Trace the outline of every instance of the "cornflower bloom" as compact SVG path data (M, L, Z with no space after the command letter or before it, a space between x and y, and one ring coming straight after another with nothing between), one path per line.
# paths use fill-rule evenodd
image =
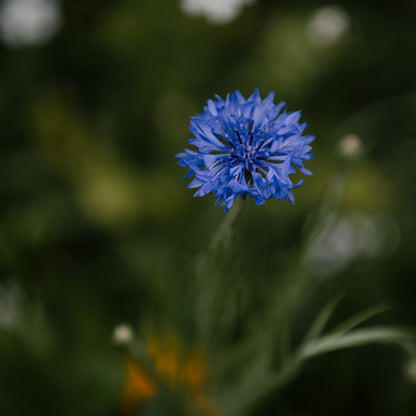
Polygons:
M310 171L303 167L303 162L313 157L309 143L314 140L314 135L302 136L307 124L299 122L301 112L281 112L286 103L273 104L274 95L272 91L263 101L257 88L254 93L246 100L238 90L224 99L215 94L216 101L208 100L203 113L192 118L190 128L195 137L188 141L198 150L185 149L185 152L175 155L180 159L178 164L189 168L185 178L194 177L188 186L190 188L199 188L193 196L202 196L212 192L217 198L216 206L220 203L228 212L239 194L244 200L247 195L254 198L258 206L273 197L283 200L287 199L294 203L293 190L302 184L302 179L294 186L288 175L296 172L295 166L305 175L311 175Z

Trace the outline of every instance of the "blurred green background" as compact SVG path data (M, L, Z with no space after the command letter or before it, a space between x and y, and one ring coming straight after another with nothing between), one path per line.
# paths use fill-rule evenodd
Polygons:
M220 1L209 2L170 0L62 0L4 0L0 2L0 93L0 415L121 415L120 395L125 381L121 353L111 342L113 327L125 321L137 329L169 325L189 336L190 309L180 298L194 275L195 257L205 250L224 214L211 197L194 198L183 181L184 169L177 166L173 155L187 146L189 117L201 111L206 99L238 89L247 97L258 86L263 97L272 89L291 111L302 109L302 121L309 123L307 133L317 136L312 148L316 156L306 167L314 172L295 193L296 205L274 199L259 208L250 200L238 223L235 251L239 254L237 267L253 295L252 309L257 308L290 262L301 243L303 226L322 198L340 163L338 142L346 133L360 136L364 153L351 170L338 208L327 217L326 226L308 255L308 271L315 283L314 299L306 302L294 332L303 330L311 317L335 291L347 294L334 320L341 319L378 301L390 301L395 308L379 322L416 326L415 279L416 75L416 2L409 0L332 2L297 0ZM335 353L311 362L299 378L278 395L271 395L252 415L416 415L416 370L408 367L399 350L377 347Z

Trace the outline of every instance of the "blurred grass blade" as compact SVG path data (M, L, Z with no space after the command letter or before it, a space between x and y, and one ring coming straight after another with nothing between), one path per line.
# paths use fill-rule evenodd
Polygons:
M287 357L278 373L268 373L264 358L249 368L234 387L225 394L222 402L223 408L227 409L226 414L232 416L242 416L248 414L253 405L268 394L281 388L291 382L301 370L307 360L323 354L343 349L358 347L376 343L381 344L395 344L403 348L410 354L415 352L416 331L412 329L403 329L385 326L351 330L347 333L343 332L334 333L315 338L304 344L298 351ZM327 312L318 317L319 325L314 323L315 331L321 331L325 324L325 317L329 317L340 298L340 295L330 301L325 308ZM257 380L254 376L258 376Z
M392 309L392 305L385 303L379 304L368 308L358 313L337 326L329 332L332 334L343 334L347 332L369 319L381 313Z
M342 294L338 294L331 299L324 307L319 314L312 324L309 330L305 336L303 343L306 343L311 340L319 336L324 329L328 321L344 295Z
M410 341L416 342L416 331L399 329L392 327L375 327L373 328L357 329L343 335L339 333L324 336L303 346L300 351L299 359L304 360L326 353L342 349L363 346L371 343L388 344L396 344L408 350Z

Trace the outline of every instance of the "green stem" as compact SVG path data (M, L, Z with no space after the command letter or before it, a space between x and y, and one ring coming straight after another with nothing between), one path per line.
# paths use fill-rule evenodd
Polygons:
M218 262L216 260L218 252L231 233L232 228L242 209L243 205L243 199L237 198L232 208L224 217L212 239L205 254L201 256L197 268L196 290L195 294L196 298L196 320L202 342L206 346L210 345L214 340L213 333L218 315L218 310L223 296L224 284L220 271L218 269ZM236 304L238 309L238 299L239 293L234 290L234 295L237 296Z
M208 247L209 252L215 251L219 246L225 239L229 233L235 221L239 215L242 209L243 205L243 201L241 198L237 197L232 208L224 217L217 231L211 241Z

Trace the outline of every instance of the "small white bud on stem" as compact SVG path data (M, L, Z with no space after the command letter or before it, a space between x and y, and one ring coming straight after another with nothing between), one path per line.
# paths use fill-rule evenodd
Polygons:
M362 155L363 151L363 146L360 137L354 134L348 134L342 137L338 145L338 151L341 157L348 160L354 160L358 158Z
M113 333L112 338L114 342L118 345L124 345L128 344L132 341L134 336L132 328L129 325L125 324L121 324L117 326L116 326Z

